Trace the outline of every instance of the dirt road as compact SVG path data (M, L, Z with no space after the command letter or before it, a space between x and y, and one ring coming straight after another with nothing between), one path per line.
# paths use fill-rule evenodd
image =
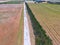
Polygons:
M24 45L31 45L30 38L29 28L27 16L26 6L24 2Z

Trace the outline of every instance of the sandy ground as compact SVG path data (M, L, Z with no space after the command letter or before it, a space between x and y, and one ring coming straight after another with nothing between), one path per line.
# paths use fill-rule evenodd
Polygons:
M13 5L9 4L1 4L0 7L0 45L17 45L17 41L18 35L17 37L18 34L19 26L20 16L21 18L22 5L18 4L11 4Z

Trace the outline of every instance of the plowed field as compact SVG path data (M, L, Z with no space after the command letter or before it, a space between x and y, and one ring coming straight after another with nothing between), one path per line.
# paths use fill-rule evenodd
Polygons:
M17 43L18 41L17 42L18 38L19 26L21 14L22 12L22 5L20 4L1 4L0 7L0 45L17 45Z

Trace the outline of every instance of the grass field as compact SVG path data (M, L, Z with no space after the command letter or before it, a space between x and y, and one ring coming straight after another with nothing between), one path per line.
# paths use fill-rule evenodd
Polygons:
M60 23L59 25L60 21L60 5L54 4L42 3L38 4L28 4L31 10L31 11L38 22L46 32L47 35L51 38L53 45L59 45L60 43ZM37 28L37 30L38 30L38 29Z

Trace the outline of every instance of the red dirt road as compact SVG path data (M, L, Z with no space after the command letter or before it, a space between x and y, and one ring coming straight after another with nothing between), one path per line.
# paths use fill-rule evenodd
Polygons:
M0 9L0 45L17 45L17 42L18 38L17 40L18 36L19 24L22 10L22 5L18 4L12 4L14 5L8 4L3 5L5 4L1 5L0 6L1 6ZM3 8L2 9L2 7L3 7Z

